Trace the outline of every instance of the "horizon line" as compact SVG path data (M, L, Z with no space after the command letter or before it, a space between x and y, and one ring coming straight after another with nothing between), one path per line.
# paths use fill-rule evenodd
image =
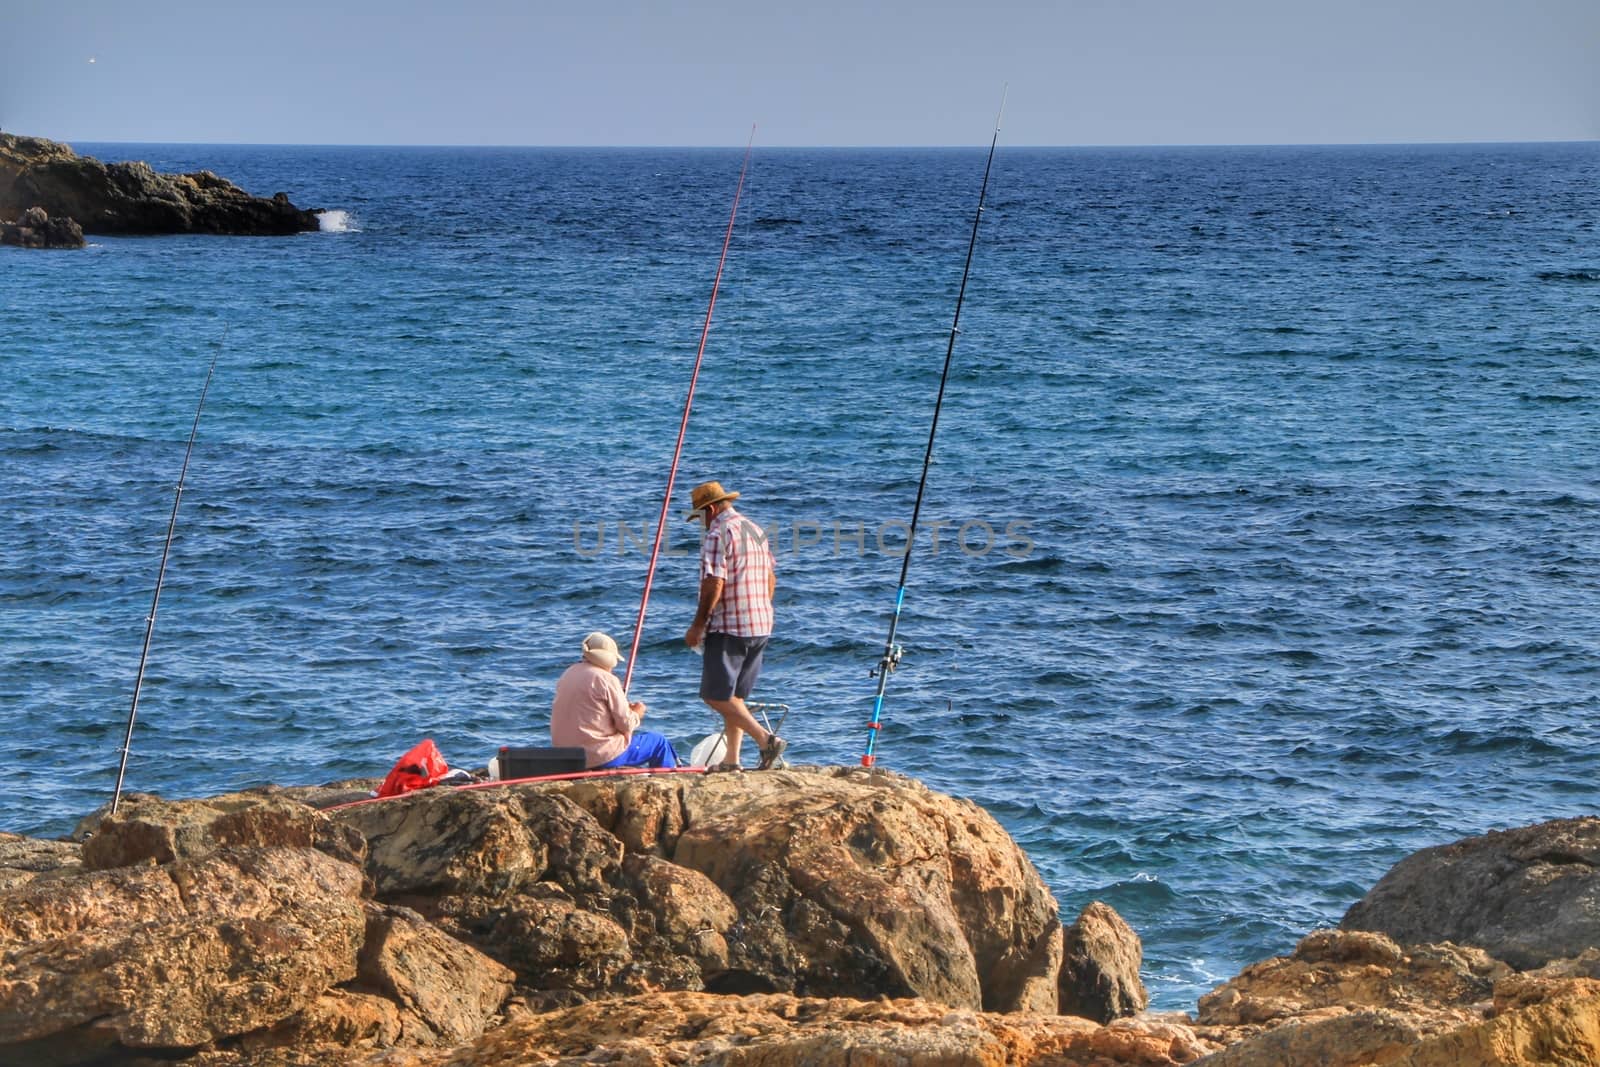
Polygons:
M327 142L172 140L127 140L90 137L72 138L39 137L65 144L82 143L117 145L174 145L216 147L312 148L624 150L687 150L704 151L743 150L743 144L671 144L667 143L609 144L422 142ZM1347 147L1423 147L1525 145L1575 145L1600 143L1600 137L1588 138L1369 140L1304 141L1130 142L1078 143L1065 144L1013 143L1009 148L1054 150L1105 149ZM762 146L769 150L981 150L987 146L974 142L938 144L773 144ZM39 136L6 131L16 136Z

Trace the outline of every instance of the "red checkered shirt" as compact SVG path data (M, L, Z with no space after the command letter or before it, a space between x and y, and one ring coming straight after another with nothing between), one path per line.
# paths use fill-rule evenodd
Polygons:
M722 595L707 624L707 631L747 637L769 636L773 628L773 610L770 592L774 565L764 531L729 506L712 520L702 542L700 560L700 578L715 577L724 581Z

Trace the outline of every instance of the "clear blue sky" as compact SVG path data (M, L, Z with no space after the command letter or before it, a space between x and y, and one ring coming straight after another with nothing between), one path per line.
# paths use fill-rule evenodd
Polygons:
M1600 139L1600 0L854 0L562 0L329 0L250 4L218 0L0 0L0 128L64 140L373 144L742 145L754 123L760 145L964 145L987 141L1004 86L1010 85L1002 139L1010 145L1368 142Z

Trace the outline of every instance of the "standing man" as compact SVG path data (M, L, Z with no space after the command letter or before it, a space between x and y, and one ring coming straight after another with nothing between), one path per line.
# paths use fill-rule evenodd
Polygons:
M637 729L647 709L642 702L629 703L613 670L621 657L614 639L599 630L586 635L581 648L581 659L566 670L557 683L552 709L550 732L554 745L584 748L587 769L640 766L672 768L678 765L675 751L665 735Z
M700 554L698 610L684 637L690 648L704 645L700 697L724 720L726 745L722 769L738 768L743 735L747 732L760 748L759 769L769 768L787 748L787 741L759 725L745 703L760 674L765 649L772 631L775 570L764 532L734 509L731 502L741 494L725 491L718 481L708 481L693 488L687 522L700 518L706 531Z

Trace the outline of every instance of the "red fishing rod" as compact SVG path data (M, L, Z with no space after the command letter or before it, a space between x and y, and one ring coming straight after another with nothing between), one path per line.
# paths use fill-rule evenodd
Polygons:
M654 574L667 524L673 489L690 416L694 393L706 346L719 287L733 231L751 150L755 129L753 125L741 168L702 331L689 385L655 534L623 681L624 693L628 690L642 638L645 617Z
M175 531L180 501L201 415L217 361L227 337L227 325L214 351L197 406L176 488L167 532L162 552L138 667L110 812L114 816L118 810L143 679L150 649L165 572Z
M888 678L899 664L904 649L895 642L907 587L909 567L934 448L934 444L957 336L959 332L959 321L971 267L1001 123L1005 100L1004 93L987 159L972 228L932 419L900 573L899 584L883 655L873 673L878 680L865 751L861 759L862 765L870 768L874 765L876 741L881 730L881 717Z

